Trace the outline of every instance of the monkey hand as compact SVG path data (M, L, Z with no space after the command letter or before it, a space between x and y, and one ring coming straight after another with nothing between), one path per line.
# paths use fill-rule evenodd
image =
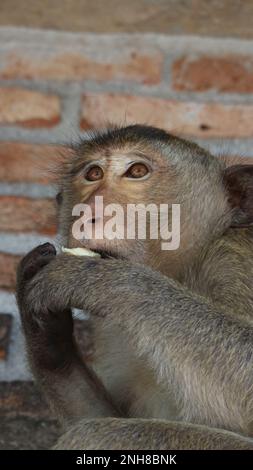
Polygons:
M56 256L56 251L54 246L50 243L46 243L36 247L25 256L21 261L18 267L17 274L17 297L18 303L22 303L24 300L24 296L27 284L45 265L49 264L52 259Z
M48 242L35 248L22 259L18 267L17 274L17 301L19 308L22 323L28 348L28 352L32 353L33 360L46 368L59 367L66 364L69 353L73 346L72 336L73 330L73 322L70 308L60 302L53 302L53 299L57 300L53 294L53 285L49 285L46 281L45 268L51 264L56 258L56 251L54 246Z
M30 328L33 323L41 330L46 329L54 322L54 331L58 331L63 335L72 335L72 327L67 321L62 312L70 311L71 308L77 308L89 312L93 318L100 317L119 324L128 322L134 315L139 322L145 313L153 310L155 301L161 303L161 288L166 292L165 296L171 295L174 288L174 282L147 267L122 260L111 258L107 259L91 257L74 256L67 254L61 254L56 256L50 252L49 263L43 262L38 253L39 263L42 268L30 279L24 283L23 292L19 295L24 298L25 314L21 314L24 326ZM29 254L21 264L29 266ZM40 246L31 253L40 252ZM141 312L137 318L136 311ZM66 331L63 330L66 322ZM20 286L24 282L19 281ZM147 308L149 303L151 309Z

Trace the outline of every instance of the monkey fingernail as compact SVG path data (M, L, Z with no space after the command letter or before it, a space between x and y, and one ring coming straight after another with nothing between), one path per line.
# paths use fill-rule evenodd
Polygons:
M51 243L47 242L38 247L39 254L44 256L52 254L56 255L56 251L55 247Z

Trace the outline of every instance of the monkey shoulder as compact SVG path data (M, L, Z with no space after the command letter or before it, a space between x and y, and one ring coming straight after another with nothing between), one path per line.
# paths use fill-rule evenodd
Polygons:
M230 229L221 237L210 244L202 251L191 270L188 276L188 284L191 289L201 295L206 297L213 303L227 313L253 321L253 228L248 229Z

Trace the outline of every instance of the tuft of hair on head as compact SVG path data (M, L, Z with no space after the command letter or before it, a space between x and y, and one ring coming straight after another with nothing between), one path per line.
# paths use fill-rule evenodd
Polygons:
M130 143L149 142L158 141L164 143L169 143L170 139L175 138L165 130L143 124L132 124L124 126L109 123L106 128L88 131L86 139L81 139L79 143L73 147L77 151L97 150L121 146L128 142Z

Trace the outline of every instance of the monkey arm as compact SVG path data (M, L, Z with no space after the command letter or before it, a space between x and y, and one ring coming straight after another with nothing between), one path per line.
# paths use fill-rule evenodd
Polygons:
M41 269L50 263L56 257L56 252L52 244L47 243L37 247L25 256L19 266L17 276L17 301L20 311L30 365L51 407L58 418L65 425L74 422L82 417L94 417L117 416L118 412L110 397L99 380L94 373L81 359L73 337L73 326L72 313L69 308L60 309L59 304L53 308L39 309L39 300L41 296L49 296L41 291L39 295L31 291L32 298L28 299L26 294L31 279L41 274Z
M86 309L93 315L105 317L101 321L118 324L129 338L131 344L137 355L145 356L156 372L159 380L172 387L181 406L181 416L185 419L242 431L248 434L252 433L253 411L253 377L252 373L253 359L253 328L216 311L211 303L185 289L181 285L146 267L116 260L99 260L61 255L56 258L32 279L26 296L32 304L33 312L44 312L49 305L55 310L58 306L63 310L70 306Z
M139 419L121 419L105 418L107 419L86 420L82 420L74 426L69 429L58 441L54 448L55 450L67 449L78 450L82 449L89 450L122 450L126 449L137 450L194 450L253 450L253 440L235 433L219 429L210 428L203 426L180 422L167 422L163 420Z

